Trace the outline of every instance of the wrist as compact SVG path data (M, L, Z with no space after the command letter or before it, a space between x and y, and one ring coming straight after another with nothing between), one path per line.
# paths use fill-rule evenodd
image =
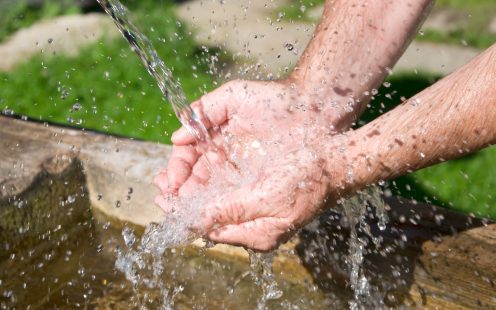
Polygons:
M307 110L316 112L317 118L321 120L321 124L331 127L335 133L340 133L350 129L353 124L359 117L363 109L370 100L369 93L363 86L351 81L344 81L344 78L338 83L336 79L313 76L309 68L301 67L296 69L282 82L296 91L300 102L306 104Z
M328 194L335 197L337 199L351 195L357 191L363 189L369 185L374 183L382 178L379 161L375 154L375 148L373 142L362 138L360 130L350 130L344 133L330 137L326 143L322 143L318 150L324 159L324 172L328 177Z

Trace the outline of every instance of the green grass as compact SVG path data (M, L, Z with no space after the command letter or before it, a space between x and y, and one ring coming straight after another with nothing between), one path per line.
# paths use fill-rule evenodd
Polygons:
M16 1L5 1L0 3L0 42L5 39L14 32L22 28L28 27L37 21L44 19L48 19L59 15L80 13L80 11L78 7L71 5L68 1L62 0L54 1L56 0L45 1L44 5L37 9L29 6L28 7L27 0L20 0Z
M83 50L78 57L70 57L58 56L46 59L36 57L18 66L12 73L0 73L0 110L11 109L18 115L25 115L35 119L87 128L114 134L154 141L170 142L169 134L180 126L168 104L151 78L123 38L120 37L110 42L100 43ZM168 4L154 4L149 1L142 1L138 7L135 1L133 11L137 25L146 31L154 43L159 54L173 71L175 76L182 84L189 100L195 99L213 87L213 77L207 73L208 69L206 59L210 54L197 48L184 27L178 24L172 12L173 7ZM149 31L152 26L155 32Z
M423 35L417 36L417 40L430 42L451 44L458 45L465 45L477 48L484 49L489 47L496 42L496 35L489 33L480 32L469 30L466 28L461 28L454 30L447 33L442 33L438 31L431 29L426 29Z
M282 6L276 9L275 14L276 17L289 21L298 21L302 22L309 21L313 21L307 16L306 12L310 9L314 8L314 7L322 4L326 1L322 0L299 0L295 1L293 0Z
M496 145L462 158L433 166L396 179L389 184L394 194L421 202L431 203L466 213L471 213L477 216L496 219L496 173ZM383 87L379 90L379 95L371 102L371 106L364 114L361 119L363 124L392 109L401 101L401 97L408 98L437 81L440 77L421 73L416 75L394 75L387 80L392 84L389 88Z
M436 2L435 11L445 10L447 9L457 11L460 16L466 19L466 22L462 22L458 27L445 33L431 29L426 29L425 33L417 37L418 40L453 44L465 44L474 47L484 49L490 46L496 42L496 34L488 33L488 26L492 19L495 18L494 12L496 12L496 1L490 0L441 0Z

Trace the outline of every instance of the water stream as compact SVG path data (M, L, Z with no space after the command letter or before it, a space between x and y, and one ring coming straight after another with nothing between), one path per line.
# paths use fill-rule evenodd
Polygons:
M165 64L156 51L151 41L130 21L128 9L117 0L97 0L98 2L106 12L114 21L119 30L142 62L150 75L154 78L164 97L170 104L176 116L184 127L200 142L209 141L209 136L208 131L200 120L198 115L192 109L187 100L183 89L178 81L173 78L172 72Z
M150 288L159 288L165 305L170 304L169 292L165 287L162 281L163 266L162 258L166 249L176 247L191 242L196 236L187 229L199 220L192 216L199 201L177 203L172 196L168 199L177 205L188 205L182 210L193 211L192 213L176 213L161 224L153 224L148 227L139 245L136 244L136 238L133 232L125 229L122 234L128 250L118 250L117 255L116 268L125 273L127 279L132 282L135 289L143 284ZM210 140L208 131L198 116L187 102L185 94L179 82L174 79L171 71L158 55L150 40L130 21L128 9L117 0L97 0L106 12L114 21L119 30L138 56L149 73L155 80L166 100L171 104L176 116L182 124L197 140L197 145L201 145L205 148L214 147ZM277 287L272 271L272 255L258 254L250 251L250 260L253 270L252 274L255 281L263 290L263 294L258 304L258 309L263 309L267 300L276 299L283 294ZM151 277L145 277L138 272L149 268L150 263L152 267ZM204 199L202 203L209 201Z

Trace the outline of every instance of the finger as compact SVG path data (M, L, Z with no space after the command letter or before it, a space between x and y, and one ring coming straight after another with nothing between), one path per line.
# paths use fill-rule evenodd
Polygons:
M191 175L195 178L202 184L206 184L210 176L210 161L207 161L206 155L203 155L202 157L198 159L194 166L193 166Z
M193 135L189 133L189 132L185 127L181 127L181 128L174 132L171 137L171 140L174 145L184 145L191 144L195 142L196 142L196 137Z
M167 173L168 181L168 186L171 190L176 191L180 188L182 184L186 181L191 174L192 168L195 164L198 159L199 155L196 150L193 146L189 145L190 146L174 146L171 157L168 163Z
M153 182L160 190L163 193L167 192L168 188L167 171L165 170L163 170L156 175L153 181Z
M212 231L207 234L207 237L211 240L217 243L224 243L234 245L247 247L256 251L267 252L275 249L286 234L288 225L286 219L268 218L260 218L253 221L247 222L237 225L229 225Z
M205 125L209 128L215 126L219 126L223 124L228 120L229 116L233 114L237 107L237 102L235 99L238 92L238 84L234 82L229 82L202 97L199 101L194 102L192 105L193 110L206 122Z
M200 189L201 191L200 187L204 184L203 181L196 176L195 175L191 175L185 183L179 188L177 192L179 197L185 197L192 196L197 193Z
M209 205L205 206L202 216L202 230L205 232L224 226L234 224L239 224L253 220L257 218L270 217L270 208L266 208L265 204L261 198L248 187L245 187L230 193L222 195L217 201Z
M172 212L173 206L169 204L167 200L164 195L160 195L156 196L154 201L164 212L168 213Z
M205 127L207 129L217 126L223 125L234 111L236 107L236 102L234 99L234 93L237 92L233 83L228 83L205 95L201 99L196 101L191 104L191 107L200 121ZM179 145L183 145L192 143L196 141L195 135L188 131L186 128L182 127L172 135L171 139L174 144Z

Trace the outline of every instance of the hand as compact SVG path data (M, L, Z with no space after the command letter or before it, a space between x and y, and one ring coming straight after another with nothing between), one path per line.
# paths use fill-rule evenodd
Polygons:
M235 81L226 84L193 104L193 108L210 130L215 147L206 152L198 149L193 138L182 128L171 137L174 145L168 169L157 176L156 183L161 189L163 194L173 194L184 198L200 189L208 191L208 181L211 176L206 164L205 157L219 169L226 165L238 167L241 172L249 171L255 179L224 195L203 208L201 231L214 241L242 245L259 250L269 250L285 239L288 235L315 215L327 194L328 178L323 171L323 159L319 155L317 142L329 135L349 128L341 116L330 115L324 105L312 102L301 93L296 86L288 81L273 82ZM155 200L166 212L171 210L164 196L160 196Z

